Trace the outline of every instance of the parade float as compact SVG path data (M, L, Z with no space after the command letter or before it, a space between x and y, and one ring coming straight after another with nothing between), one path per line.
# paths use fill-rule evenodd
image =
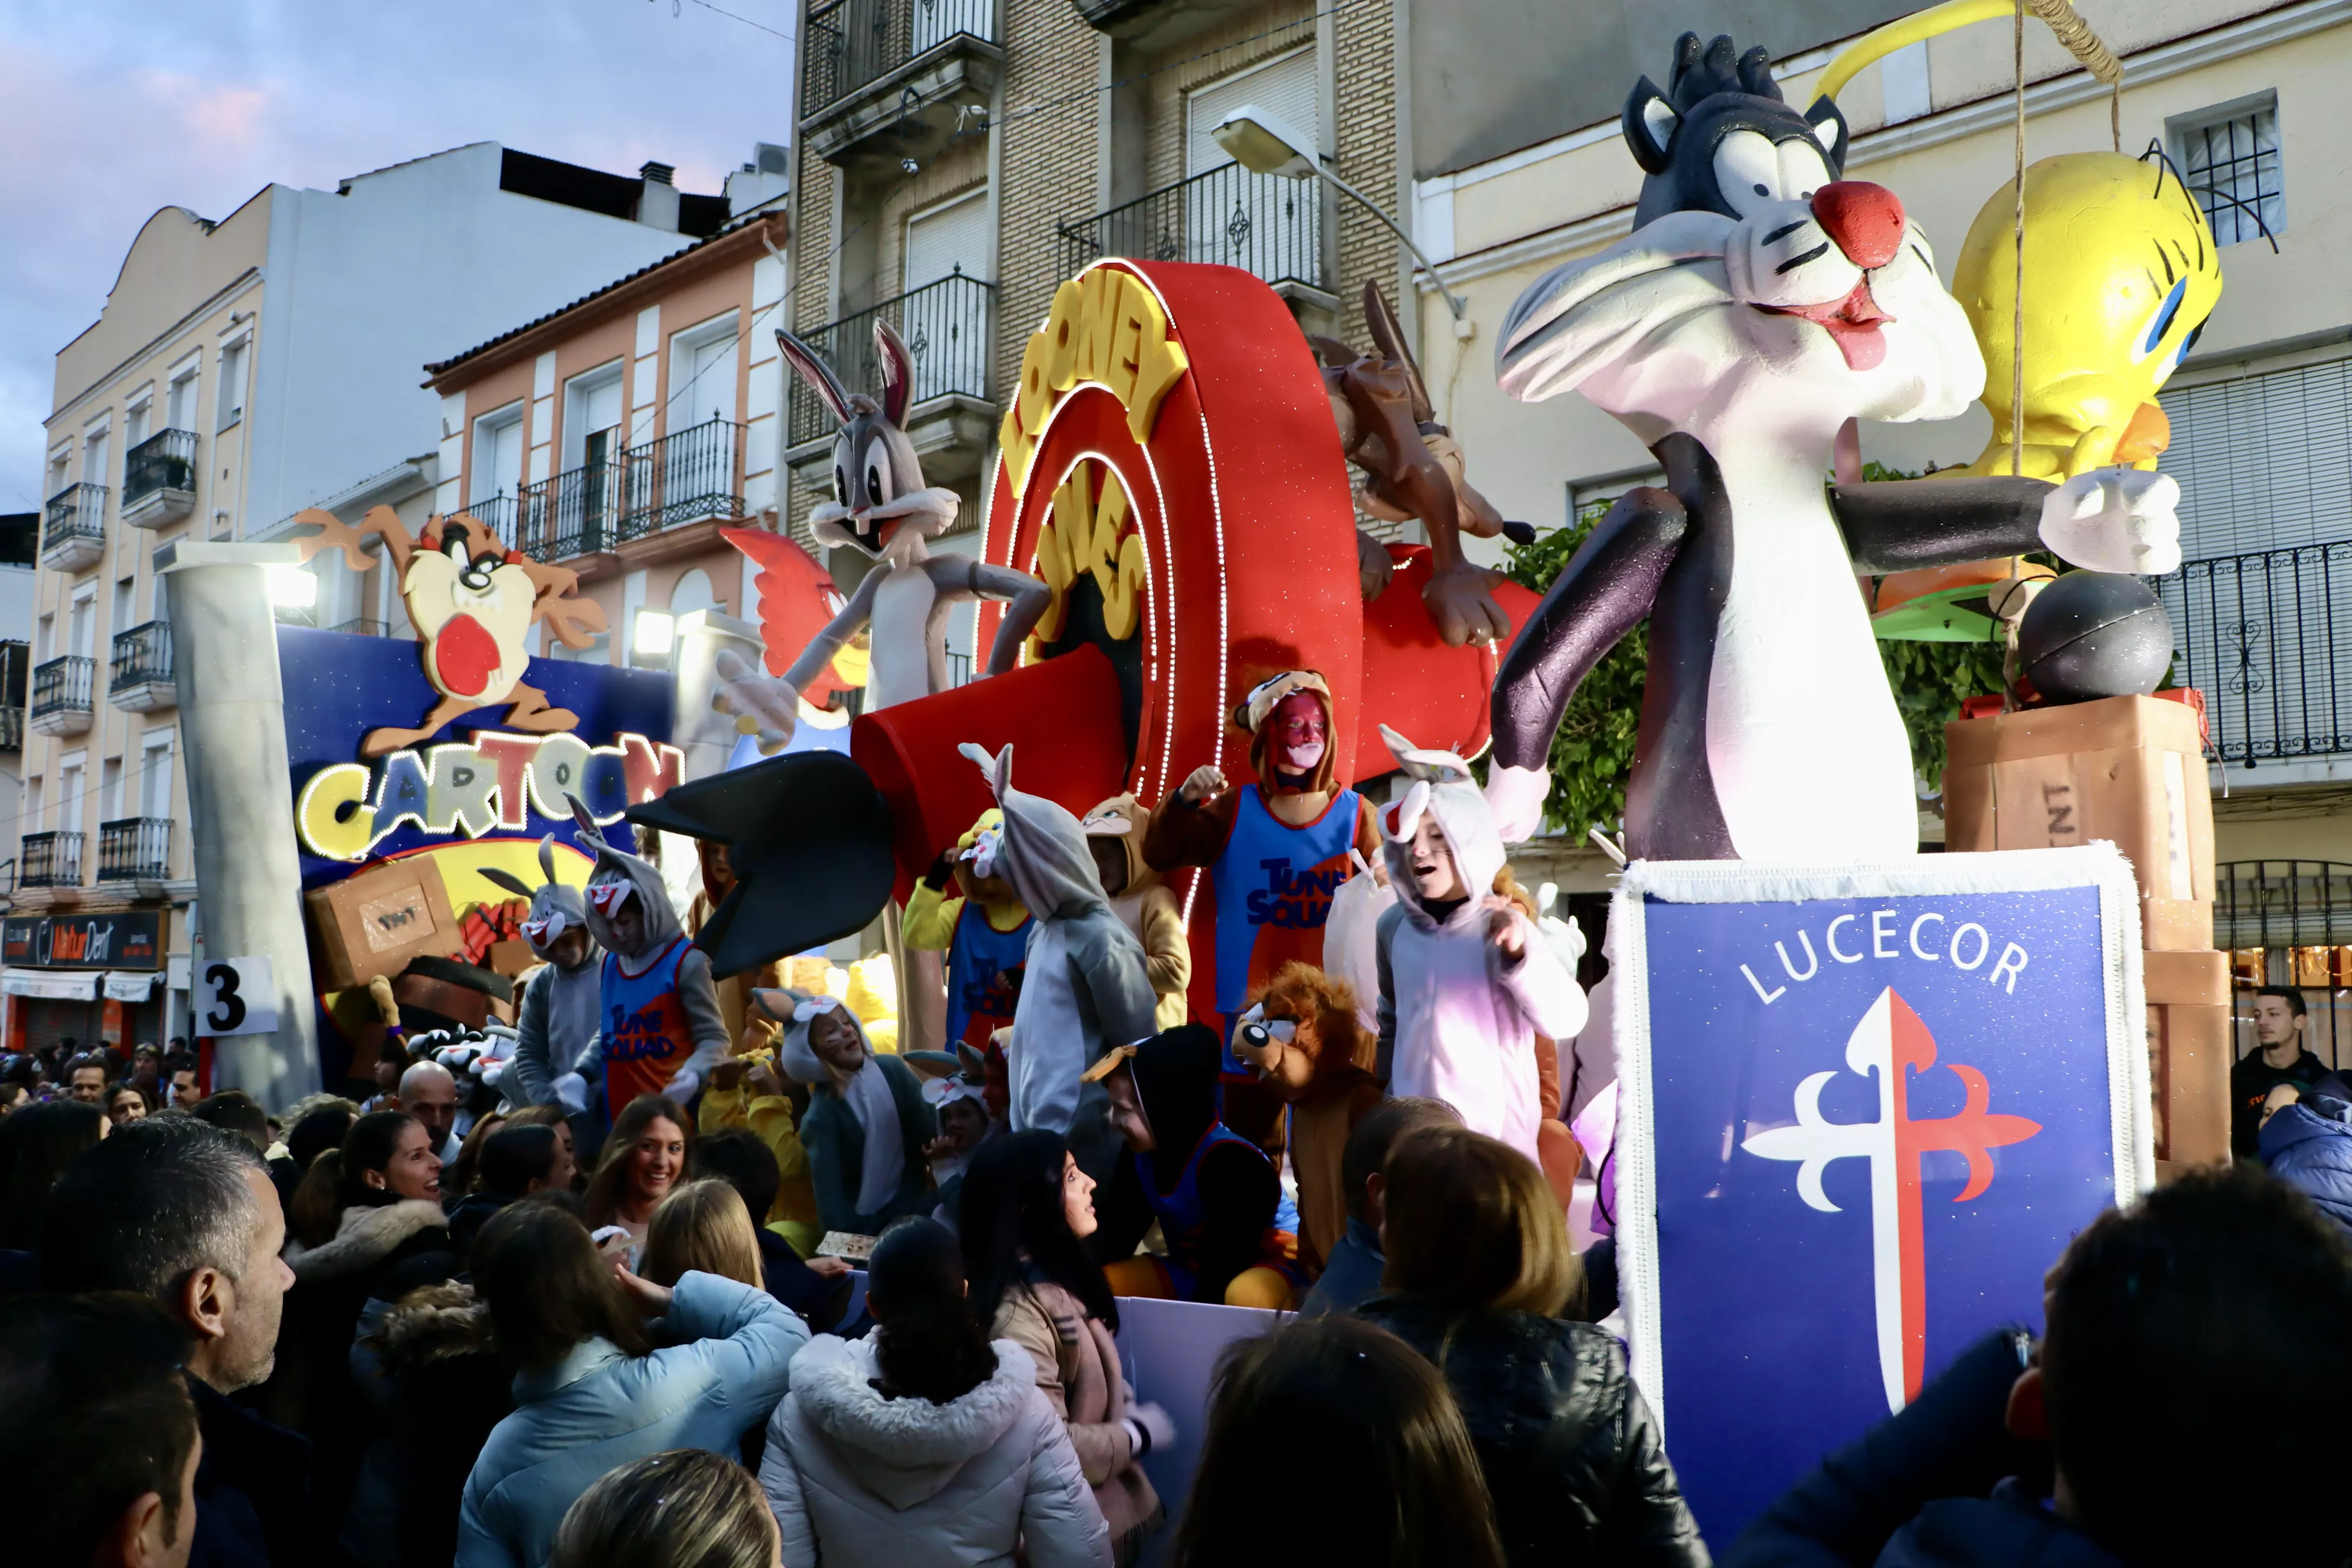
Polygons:
M1873 34L1832 66L1810 109L1784 103L1764 51L1684 37L1664 86L1635 85L1622 130L1645 180L1632 234L1530 287L1496 334L1499 381L1524 400L1579 393L1633 428L1667 477L1622 499L1540 599L1467 561L1460 537L1507 527L1474 489L1383 300L1367 297L1372 352L1305 339L1271 288L1229 267L1106 258L1066 281L1027 336L1001 426L977 557L929 550L957 512L907 443L908 359L879 328L884 385L855 389L788 335L784 352L838 420L833 493L812 515L815 541L864 568L841 585L796 542L753 529L733 536L761 570L763 625L685 628L669 673L522 657L526 626L574 645L592 628L565 580L460 514L410 538L385 514L352 528L324 514L291 546L184 545L169 563L208 951L274 1027L220 1033L224 1079L273 1095L358 1073L382 1027L375 981L429 1016L478 1022L524 964L514 883L586 879L574 811L617 842L631 826L726 845L733 878L697 939L721 980L883 923L914 1051L945 983L941 954L898 948L901 910L951 879L981 913L1003 790L1096 824L1265 782L1378 814L1393 849L1419 813L1397 770L1479 797L1505 839L1540 826L1552 733L1579 679L1643 620L1650 658L1612 925L1621 1105L1612 1161L1627 1341L1701 1523L1720 1542L1822 1452L1906 1404L1960 1346L1999 1322L2040 1321L2042 1271L2083 1225L2179 1165L2223 1158L2226 990L2210 941L2211 831L2194 693L2158 693L2171 638L2139 579L2179 561L2157 391L2220 294L2202 215L2161 161L2078 152L2024 167L1969 234L1950 290L1897 193L1844 174L1852 139L1835 89L1893 47L2011 9L1961 0ZM1947 854L1919 858L1914 766L1874 642L1891 636L1983 638L2008 650L2007 680L1951 726ZM1351 875L1348 833L1236 900L1209 859L1166 868L1189 952L1188 1014L1223 1035L1235 1019L1223 918L1322 928ZM272 626L259 574L328 549L391 552L421 637L413 644ZM1982 398L1997 437L1968 469L1899 483L1862 478L1856 420L1948 420ZM1134 1321L1171 1347L1158 1375L1203 1383L1216 1342L1247 1327L1154 1307ZM943 610L979 600L976 679L947 681ZM2102 80L2114 63L2060 0L2033 3ZM1426 543L1378 545L1358 532L1358 509L1417 521ZM2168 287L2137 259L2150 240L2186 258ZM1285 700L1305 695L1305 738L1271 739Z

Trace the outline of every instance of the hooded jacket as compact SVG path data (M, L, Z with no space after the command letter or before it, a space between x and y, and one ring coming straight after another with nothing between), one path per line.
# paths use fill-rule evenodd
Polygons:
M993 866L974 866L979 873L1003 875L1034 917L1009 1052L1012 1127L1016 1131L1041 1128L1067 1135L1077 1119L1082 1072L1108 1048L1136 1042L1157 1033L1156 1006L1141 944L1109 907L1078 820L1059 805L1013 787L1011 746L993 756L968 743L959 749L982 768L1005 819Z
M410 1563L449 1563L455 1554L461 1496L472 1460L494 1427L514 1408L509 1376L494 1346L488 1312L470 1285L449 1283L408 1292L384 1312L377 1344L386 1414L374 1424L374 1432L340 1541L354 1562L399 1568Z
M793 1355L809 1338L800 1320L761 1289L693 1270L679 1279L663 1325L669 1346L633 1358L602 1337L584 1340L556 1365L526 1370L512 1380L517 1408L491 1430L464 1486L456 1568L536 1568L546 1562L557 1526L573 1500L599 1478L620 1465L667 1449L696 1447L732 1457L744 1436L764 1422L787 1387Z
M784 1073L811 1089L810 1107L800 1127L819 1224L824 1229L874 1237L898 1217L929 1214L935 1205L923 1149L937 1134L937 1113L924 1098L915 1073L898 1056L876 1054L854 1012L836 1003L827 1010L854 1026L866 1047L865 1063L849 1085L839 1084L811 1046L808 1032L822 1003L801 1003L778 1054Z
M1382 816L1383 850L1396 901L1378 923L1380 1072L1394 1095L1435 1097L1454 1107L1469 1129L1502 1140L1541 1164L1537 1139L1543 1109L1534 1037L1570 1038L1585 1024L1586 1000L1548 942L1522 913L1523 956L1512 963L1491 942L1482 895L1495 889L1507 863L1501 837L1466 763L1454 753L1422 751L1383 726L1383 737L1412 782L1404 799ZM1413 884L1411 843L1424 811L1442 830L1468 897L1449 907L1432 908Z
M615 848L602 835L582 803L572 798L579 844L593 852L596 860L585 889L585 918L590 932L610 961L599 967L599 1036L581 1061L582 1070L593 1073L603 1065L604 1026L609 1022L614 1004L604 996L616 975L631 979L644 974L675 945L687 940L659 870L646 860ZM725 1056L730 1041L706 952L689 946L678 959L674 987L690 1036L691 1052L672 1069L661 1091L682 1102L693 1098L709 1068ZM614 941L609 913L623 887L642 912L643 938L634 950L623 951ZM625 1101L607 1104L607 1116L618 1114Z
M532 900L523 925L523 936L543 965L528 981L520 1009L517 1043L511 1066L502 1083L509 1102L520 1107L558 1102L555 1079L571 1071L598 1031L600 949L593 936L579 964L567 969L552 962L549 948L566 930L589 930L586 908L581 890L556 879L552 834L541 838L538 857L544 880L535 890L500 868L481 868L481 875L495 884Z
M2352 1231L2352 1103L2323 1094L2282 1108L2259 1130L2258 1142L2262 1161L2270 1173L2308 1196L2337 1226Z
M1185 1023L1190 1012L1185 994L1192 974L1190 947L1179 903L1173 892L1145 859L1142 847L1150 819L1130 793L1102 801L1087 814L1081 826L1090 843L1108 838L1119 845L1127 870L1120 892L1108 900L1110 909L1137 938L1145 952L1148 978L1156 998L1155 1023L1162 1030Z
M782 1562L794 1568L963 1568L1013 1563L1017 1547L1031 1568L1109 1568L1109 1533L1061 1422L1036 1384L1029 1352L1011 1340L996 1341L993 1373L962 1396L940 1405L919 1397L887 1398L873 1385L879 1373L873 1342L822 1336L811 1342L793 1365L793 1388L772 1420L759 1477L782 1531Z

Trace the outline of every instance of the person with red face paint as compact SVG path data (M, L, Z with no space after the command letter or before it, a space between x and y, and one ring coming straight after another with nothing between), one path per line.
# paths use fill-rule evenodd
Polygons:
M1255 1084L1255 1074L1233 1056L1229 1032L1246 998L1293 960L1319 967L1333 893L1355 870L1351 852L1374 868L1381 865L1381 837L1370 803L1336 781L1329 689L1321 674L1309 669L1278 672L1252 689L1234 715L1234 724L1251 733L1249 759L1258 781L1235 787L1213 763L1196 769L1154 813L1144 841L1144 859L1157 871L1193 865L1210 869L1215 923L1215 1002L1221 1032L1229 1037L1222 1069L1228 1084L1227 1122L1261 1142L1280 1115L1281 1101Z

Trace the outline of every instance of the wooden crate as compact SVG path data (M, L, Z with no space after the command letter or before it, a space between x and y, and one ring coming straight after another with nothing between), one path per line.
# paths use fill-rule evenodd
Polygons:
M2234 1056L2231 1032L2230 981L2226 956L2219 952L2149 952L2143 956L2157 1159L2173 1169L2223 1163L2230 1159L2231 1110L2228 1078Z
M317 985L323 994L362 985L378 975L396 975L416 956L447 956L464 944L441 875L429 857L413 856L381 865L304 895L316 941Z

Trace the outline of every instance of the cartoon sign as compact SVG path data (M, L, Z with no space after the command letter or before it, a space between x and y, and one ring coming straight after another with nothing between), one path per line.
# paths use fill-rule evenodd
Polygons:
M1825 871L1748 864L1636 862L1612 907L1622 1109L1618 1148L1620 1262L1635 1376L1662 1420L1685 1493L1708 1538L1720 1547L1820 1458L1904 1405L1969 1342L2007 1322L2040 1328L2042 1273L2096 1213L2152 1185L2136 894L2128 864L2104 842L2085 848L1966 855Z

